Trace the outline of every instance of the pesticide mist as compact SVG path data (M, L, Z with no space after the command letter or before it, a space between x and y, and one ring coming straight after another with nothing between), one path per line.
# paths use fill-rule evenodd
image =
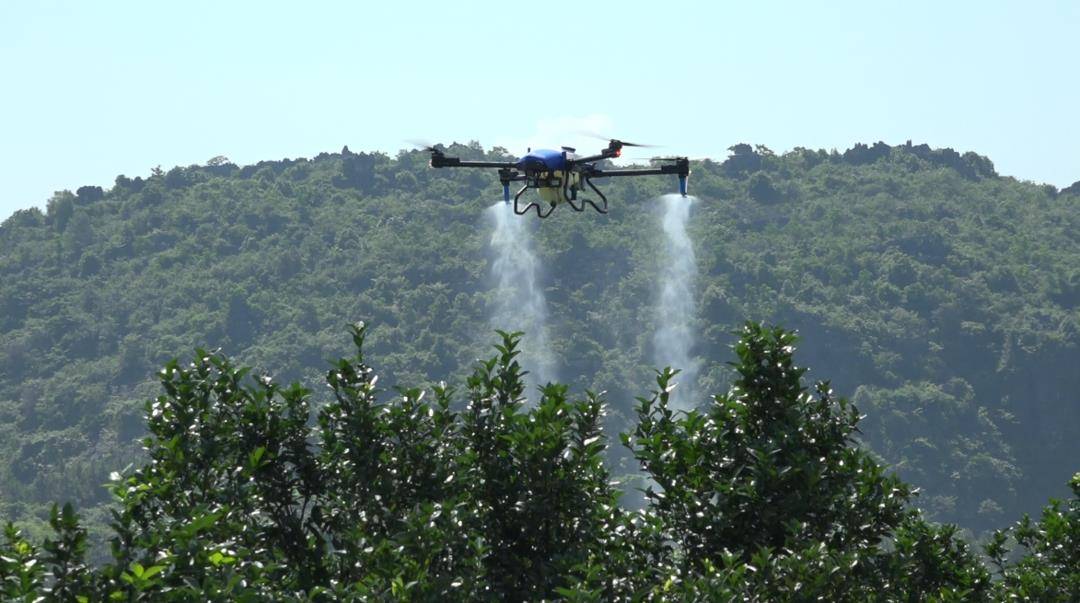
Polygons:
M659 367L668 366L682 371L675 379L679 386L672 392L672 403L675 408L687 410L694 405L694 392L698 366L690 354L694 342L693 323L695 308L693 297L697 268L692 244L686 229L693 198L670 194L661 197L661 225L665 236L661 252L659 278L659 296L657 308L657 330L654 336L654 363Z
M533 249L531 233L534 221L515 215L511 205L499 201L485 210L485 217L492 229L489 245L494 293L491 309L491 327L507 331L524 331L519 362L530 373L526 377L530 395L535 391L535 386L556 380L554 357L550 348L547 330L547 309L543 291L539 286L540 266Z

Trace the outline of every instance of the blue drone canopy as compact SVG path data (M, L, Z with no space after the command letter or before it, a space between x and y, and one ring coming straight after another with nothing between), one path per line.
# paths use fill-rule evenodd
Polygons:
M567 160L566 155L563 151L559 151L546 149L539 149L530 152L520 158L516 164L516 168L524 170L535 170L544 169L547 171L562 171L567 169Z

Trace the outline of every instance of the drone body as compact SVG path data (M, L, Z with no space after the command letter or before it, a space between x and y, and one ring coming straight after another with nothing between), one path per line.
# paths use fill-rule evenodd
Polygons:
M653 168L603 169L595 165L600 161L619 157L624 146L646 146L612 139L606 148L596 155L579 157L573 148L565 147L558 151L542 149L529 152L514 162L469 161L446 156L443 151L433 147L426 148L431 152L431 163L432 168L465 167L498 169L504 195L504 202L509 203L511 199L510 186L512 182L524 182L513 198L515 214L523 215L533 208L540 219L549 216L559 204L566 203L575 211L582 212L586 203L601 213L607 213L608 200L591 181L596 178L674 174L678 176L680 193L685 196L687 192L687 180L690 172L688 159L684 157L661 159L662 164ZM521 197L530 188L536 189L542 203L530 202L522 208L519 203ZM599 199L599 203L579 196L588 186Z

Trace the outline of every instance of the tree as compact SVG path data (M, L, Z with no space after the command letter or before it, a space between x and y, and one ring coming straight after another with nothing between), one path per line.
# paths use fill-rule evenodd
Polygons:
M63 232L74 211L74 195L68 190L56 192L47 202L47 217L50 222L58 232Z
M755 200L764 203L772 203L780 200L780 193L773 184L772 180L767 173L759 171L754 173L750 178L748 184L748 192L750 197Z
M860 414L847 400L835 397L827 382L818 382L811 393L800 381L806 369L794 366L795 335L780 329L747 322L739 334L734 366L737 377L728 394L715 396L707 407L679 414L667 405L677 373L669 369L657 374L658 390L649 398L639 399L637 428L623 438L656 485L645 492L675 550L680 576L699 577L682 581L689 596L756 590L767 600L822 597L829 600L862 599L903 584L913 592L932 593L943 591L966 597L980 597L989 586L988 576L951 529L937 530L920 521L910 508L912 488L885 470L852 440Z
M995 585L997 594L1002 600L1013 599L1053 602L1075 601L1080 592L1080 473L1076 473L1068 483L1074 496L1067 501L1052 500L1044 509L1038 522L1033 522L1027 515L1011 529L996 532L990 542L986 544L985 551L996 567L1002 579ZM1011 538L1020 547L1019 556L1010 554L1008 543Z
M81 186L76 191L76 195L81 204L88 204L98 201L104 198L104 190L99 186Z
M31 601L35 599L43 587L44 567L40 562L38 550L15 527L12 523L8 522L5 527L4 541L0 546L0 594L6 600L18 600Z
M744 143L740 143L728 148L731 154L723 163L722 166L727 173L736 176L758 171L762 166L762 158L751 145Z
M82 256L83 252L94 241L94 231L89 214L84 208L73 213L61 236L66 260L71 263L75 262Z
M236 367L222 355L199 351L191 366L170 362L160 373L165 394L147 405L149 464L112 486L122 506L114 521L113 563L102 571L97 586L106 592L158 596L280 597L292 593L332 593L332 598L431 597L522 599L553 594L573 568L601 551L617 501L602 464L601 401L596 395L571 403L563 385L547 385L536 408L523 411L523 373L516 359L519 334L503 334L498 356L480 364L468 383L468 405L464 416L450 410L453 391L439 385L430 406L419 389L400 390L397 402L380 403L375 374L362 357L366 326L351 328L358 355L337 362L326 376L335 400L320 411L315 434L308 429L309 391L298 386L280 387L266 376L250 381L248 369Z
M365 325L350 328L357 354L334 363L325 377L334 397L310 427L310 392L296 384L284 388L217 353L199 352L186 366L172 360L160 373L164 394L146 405L149 463L127 476L115 474L111 487L120 507L113 512L112 561L94 570L85 565L87 537L71 507L53 508L50 523L55 535L37 549L10 525L0 549L0 595L7 600L317 600L731 600L987 600L991 594L1065 601L1076 593L1080 475L1071 482L1077 496L1066 509L1053 502L1037 527L1022 521L1014 536L1031 554L1009 565L1002 534L987 548L1004 579L992 589L988 571L950 526L929 525L911 507L912 488L884 471L852 438L859 414L823 382L808 390L793 359L795 336L783 330L747 323L736 346L735 383L701 410L672 411L668 404L677 371L658 372L656 392L638 401L638 428L622 437L646 471L648 507L638 512L623 510L604 467L603 400L593 393L571 403L562 384L544 385L535 407L525 410L523 372L517 361L519 334L502 333L496 356L479 363L466 384L463 411L455 411L455 391L438 384L429 403L419 389L402 389L385 401L364 355Z
M342 153L340 174L334 177L333 181L335 186L342 187L353 187L365 191L370 190L375 180L375 167L376 161L374 156L364 153L350 153L346 145Z

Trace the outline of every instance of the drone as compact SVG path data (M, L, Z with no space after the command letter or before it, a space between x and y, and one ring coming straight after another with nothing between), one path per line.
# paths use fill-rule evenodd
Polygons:
M533 208L539 218L547 218L561 203L566 203L573 211L583 212L586 204L601 214L608 214L608 199L592 182L600 178L673 174L678 176L680 194L686 197L689 168L689 159L685 157L653 158L659 165L649 168L605 169L596 164L601 161L620 157L624 147L646 147L650 146L609 138L608 146L595 155L579 156L574 148L563 146L561 150L531 149L524 156L512 162L471 161L445 155L444 151L433 146L423 147L432 154L430 164L432 168L449 168L464 167L497 169L503 189L503 201L509 205L511 198L510 184L517 181L525 184L512 196L514 213L522 216ZM529 188L536 189L542 203L530 202L522 208L519 201ZM587 187L594 192L599 202L579 196Z

